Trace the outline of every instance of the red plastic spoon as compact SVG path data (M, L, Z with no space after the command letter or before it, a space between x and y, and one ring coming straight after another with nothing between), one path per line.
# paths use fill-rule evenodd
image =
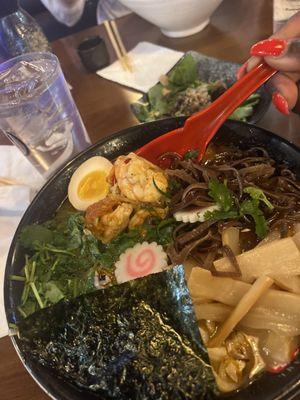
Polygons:
M170 131L148 143L136 151L136 154L156 163L159 156L166 152L176 152L182 155L188 150L199 149L199 154L198 159L200 160L204 154L207 146L216 133L219 128L237 107L271 77L277 72L266 64L261 63L233 85L218 98L213 103L203 110L195 114L187 119L183 127Z

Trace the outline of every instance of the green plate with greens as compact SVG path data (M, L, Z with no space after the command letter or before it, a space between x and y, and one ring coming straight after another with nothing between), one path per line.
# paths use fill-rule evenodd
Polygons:
M188 52L182 58L172 69L168 74L161 77L159 82L154 86L137 102L132 104L131 108L134 114L140 122L147 122L161 119L169 117L188 116L206 107L219 96L236 81L236 73L240 65L205 56L195 52ZM270 95L263 86L258 91L253 94L231 115L230 119L245 121L252 123L258 122L266 111L270 102Z

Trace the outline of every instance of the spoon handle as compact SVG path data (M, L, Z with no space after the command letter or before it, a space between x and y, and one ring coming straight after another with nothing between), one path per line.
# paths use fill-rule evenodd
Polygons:
M198 148L205 150L207 145L215 134L218 129L239 105L244 101L263 84L274 75L277 71L272 68L265 63L261 63L234 84L228 89L208 107L204 110L197 113L192 116L186 121L185 126L188 132L198 132L199 140Z

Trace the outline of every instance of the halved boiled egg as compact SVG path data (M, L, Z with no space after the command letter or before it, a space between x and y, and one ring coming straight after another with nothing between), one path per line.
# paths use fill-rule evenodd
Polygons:
M73 174L69 183L68 190L68 199L75 209L82 211L86 210L90 205L106 197L109 191L110 186L107 181L107 177L112 169L113 165L110 161L103 157L99 156L95 156L87 160L79 166L77 170Z

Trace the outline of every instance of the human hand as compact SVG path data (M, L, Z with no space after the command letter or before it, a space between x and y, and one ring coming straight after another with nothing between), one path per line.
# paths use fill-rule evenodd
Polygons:
M279 72L270 79L268 86L271 90L272 94L272 100L276 108L283 114L288 115L292 109L299 112L300 110L299 88L300 70L300 12L298 12L278 31L268 39L258 42L251 47L250 54L253 56L245 63L244 63L238 72L237 76L238 80L254 67L262 61L264 61Z

